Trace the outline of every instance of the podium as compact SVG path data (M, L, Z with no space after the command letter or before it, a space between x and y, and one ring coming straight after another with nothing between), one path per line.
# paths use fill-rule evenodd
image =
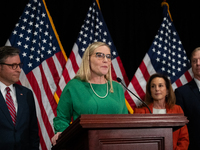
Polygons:
M186 117L182 114L165 114L161 115L153 114L121 114L119 115L82 115L78 118L64 131L62 133L58 140L56 145L52 147L52 150L148 150L173 150L173 131L183 126L189 122Z

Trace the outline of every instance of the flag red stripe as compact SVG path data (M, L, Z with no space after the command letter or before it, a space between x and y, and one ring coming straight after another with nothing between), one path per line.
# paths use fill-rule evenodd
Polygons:
M147 81L149 79L150 75L144 62L143 60L139 67L142 73L145 80Z
M175 82L177 86L178 87L182 86L182 81L181 83L180 79L177 79Z
M188 82L190 82L192 80L192 76L190 75L189 71L186 71L184 74Z
M64 57L62 52L60 51L55 54L55 55L60 63L60 64L62 67L62 69L64 69L66 62L65 58Z
M57 88L56 93L59 98L62 92L62 89L61 91L60 86L57 86Z
M67 83L71 80L69 75L68 72L67 68L65 67L63 71L62 76L64 79L65 83ZM62 91L60 87L61 86L57 86L56 94L57 94L60 99L61 93L62 95ZM69 57L69 59L70 59L70 58Z
M78 71L79 67L77 63L75 55L73 51L72 51L70 55L70 58L73 69L75 73Z
M116 78L117 80L117 76L114 69L113 64L111 64L111 71L112 79L116 81L117 81Z
M51 89L50 88L47 80L43 69L41 64L40 66L39 64L39 66L41 73L43 86L45 91L45 95L46 95L50 104L52 108L53 114L54 112L54 116L56 116L57 113L56 112L57 104L52 93Z
M67 83L71 80L67 69L65 68L63 72L63 76L65 81L65 83Z
M46 59L47 64L51 72L52 76L54 80L54 82L55 84L60 82L59 81L60 78L57 70L53 59L51 56L50 58Z
M39 87L37 83L37 81L33 73L31 72L33 71L30 72L26 75L29 82L32 88L33 92L34 92L36 97L37 97L38 102L41 112L41 114L44 124L46 128L47 134L48 132L49 137L52 137L54 134L54 132L50 123L48 117L44 108L44 107L41 96L41 92Z
M65 67L66 63L66 60L65 60L62 52L61 51L57 53L56 52L56 56L59 61L62 68L62 74L63 77L63 74L66 74L64 73L63 72L67 70ZM62 92L62 91L59 85L60 78L58 74L58 80L55 81L56 87L57 85L56 93L58 96L59 98L60 96ZM49 67L50 69L50 66Z
M20 80L15 83L21 85L22 85Z
M124 81L127 87L128 83L129 85L129 80L126 74L125 70L121 61L120 57L118 56L116 59L118 63L119 67L123 77Z
M48 150L46 146L45 142L42 135L41 129L39 124L39 120L38 122L38 124L39 134L38 132L40 139L40 143L42 150Z
M134 85L135 90L140 98L144 100L145 93L141 87L136 77L137 76L134 76L131 82L132 84L133 85Z
M135 103L127 91L125 91L125 95L126 99L131 107L134 108L136 107L136 104Z

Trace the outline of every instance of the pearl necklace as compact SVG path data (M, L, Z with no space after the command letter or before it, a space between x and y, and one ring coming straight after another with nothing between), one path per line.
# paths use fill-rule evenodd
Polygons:
M107 84L107 92L105 96L99 96L94 90L92 86L90 81L89 80L90 86L95 95L100 98L105 98L108 94L108 81Z

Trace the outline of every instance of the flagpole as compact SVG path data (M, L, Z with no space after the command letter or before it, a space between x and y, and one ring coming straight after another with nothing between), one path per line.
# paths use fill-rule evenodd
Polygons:
M96 2L98 5L98 6L100 10L100 5L99 0L96 0Z
M49 19L52 27L55 35L57 39L59 45L65 59L67 61L68 58L67 57L63 47L60 40L57 32L54 25L53 21L47 8L45 0L42 0L46 11Z
M167 0L163 0L163 2L161 4L162 8L165 4L166 5L168 9L167 10L170 17L171 21L173 21L172 18L171 14L169 10L169 4L165 1Z
M52 27L57 40L61 50L66 61L68 60L68 59L65 52L60 40L58 34L56 30L52 19L46 5L45 0L43 0L43 3L46 11L49 19ZM59 98L56 92L54 94L54 98L57 104L58 104L59 100Z

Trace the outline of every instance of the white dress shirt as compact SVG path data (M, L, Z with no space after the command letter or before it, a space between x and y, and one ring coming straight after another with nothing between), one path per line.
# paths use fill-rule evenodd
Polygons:
M166 109L159 109L153 108L153 114L166 114Z
M11 88L10 89L10 93L13 100L16 111L17 113L18 106L16 96L16 91L14 86L13 85L13 84L7 87ZM6 100L6 95L7 93L6 88L7 86L0 81L0 88L3 98L4 96L5 102Z

